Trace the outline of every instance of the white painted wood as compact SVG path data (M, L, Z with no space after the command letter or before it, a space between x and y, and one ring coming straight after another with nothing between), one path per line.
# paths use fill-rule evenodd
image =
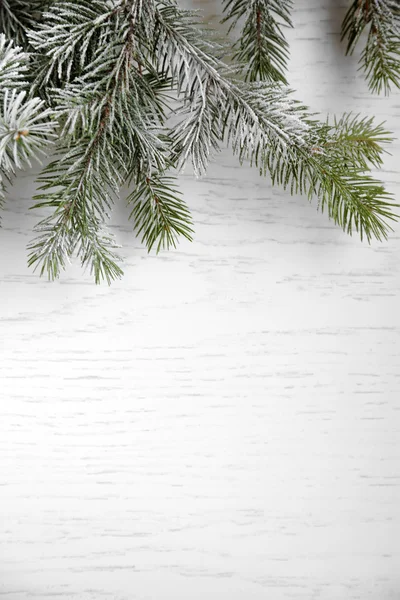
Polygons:
M28 210L33 188L33 174L22 175L11 191L0 237L1 306L0 379L0 599L13 600L66 598L70 600L311 600L395 600L400 595L400 408L399 225L388 242L368 245L345 236L302 198L291 198L222 152L204 179L196 182L188 170L181 184L194 215L196 239L169 253L149 257L130 231L124 206L116 209L114 227L125 261L125 278L111 287L97 287L74 264L58 283L46 283L26 268L26 246L39 215ZM344 58L338 34L346 3L327 0L296 0L290 79L299 97L324 114L347 110L378 115L399 136L400 96L371 97L357 67L357 57ZM393 143L383 176L392 191L399 193L399 141Z

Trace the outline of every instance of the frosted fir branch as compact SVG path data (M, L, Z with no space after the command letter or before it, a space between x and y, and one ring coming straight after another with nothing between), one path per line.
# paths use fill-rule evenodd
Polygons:
M31 50L27 37L27 33L28 29L33 28L40 21L42 12L48 6L48 1L44 0L2 0L0 4L0 34L3 33L9 40L13 40L16 44L21 46L25 50Z
M252 128L256 130L260 122L251 105L254 98L247 97L222 73L228 69L210 53L214 46L201 35L201 29L190 27L191 13L184 13L171 3L160 6L155 11L155 5L148 3L149 8L146 14L146 24L155 21L155 32L149 37L156 40L157 70L162 72L162 77L169 76L180 92L187 94L189 90L201 100L204 116L210 101L210 88L215 87L216 104L224 97L223 113L228 116L232 109L246 115L247 123L252 118ZM116 114L130 115L136 109L126 110L131 92L143 88L137 78L137 69L131 55L133 47L131 38L132 28L128 18L123 28L118 20L123 12L115 8L101 15L95 25L106 22L118 35L114 35L114 44L119 50L106 56L102 46L98 54L94 53L92 62L87 65L81 77L70 83L62 90L55 93L58 117L65 117L65 126L69 132L83 130L87 127L94 132L106 113L107 130L112 131L108 125L112 123ZM281 90L271 102L263 104L269 113L270 121L264 116L263 123L267 128L268 136L279 134L285 144L290 140L290 136L304 131L307 126L297 115L293 115L292 100L280 101ZM157 142L149 155L148 150L151 138L149 124L143 120L141 128L145 134L135 135L135 127L130 127L130 118L125 117L124 140L135 140L130 145L140 172L155 166L160 171L166 168L165 158L157 150ZM204 119L197 122L197 133L192 144L185 144L185 148L189 147L198 172L204 171L209 149L208 139L204 139ZM132 1L124 4L121 8L136 8L136 12L130 14L136 36L150 33L140 24L138 15L143 18L143 7ZM74 30L75 25L70 13L73 8L56 16L63 21L66 31L70 32L72 46L83 25L81 15L78 20L78 34ZM173 131L173 158L180 146L179 133ZM123 98L124 106L116 110L118 92ZM113 90L110 94L106 91L101 101L95 95L102 90ZM143 99L136 92L137 106L143 106ZM171 27L170 16L175 19L177 14L181 19ZM192 108L196 101L192 97L185 105ZM149 62L147 56L143 56L142 60L147 70ZM215 118L210 124L209 135L216 122ZM203 85L204 71L206 72L207 84ZM67 102L75 104L69 112ZM221 121L220 128L222 135L225 125ZM136 82L129 74L133 72L136 76ZM83 96L83 101L79 107L79 97ZM212 146L217 147L216 135ZM75 49L81 53L78 42ZM248 134L247 139L252 143L253 139ZM78 167L72 164L71 171ZM111 40L113 35L106 33ZM66 74L73 73L71 68ZM279 130L281 124L285 129Z
M11 182L17 169L32 165L32 158L40 162L45 153L45 149L55 138L54 132L56 124L53 119L53 112L45 107L44 102L36 98L27 99L25 91L21 91L5 89L0 104L0 174L2 178L0 185L0 195L4 204L5 194L4 180Z
M37 53L36 78L36 86L43 87L56 78L60 81L70 81L76 70L80 71L90 58L91 44L107 45L110 41L106 25L113 12L106 2L99 0L80 0L76 2L56 2L51 6L51 10L44 12L41 23L28 33L29 41Z
M89 226L84 237L79 238L79 247L77 252L81 259L81 266L90 268L90 274L94 276L95 283L98 284L105 280L109 286L115 280L119 279L123 276L123 272L118 263L121 261L119 255L113 251L121 246L117 245L113 236L109 234L104 226L100 229L96 226Z
M21 47L15 45L12 40L8 41L3 33L0 33L0 102L4 97L4 93L6 89L14 89L16 90L24 88L27 84L26 79L28 68L29 54L23 51Z
M307 109L290 97L290 92L287 88L263 84L245 85L233 79L233 72L216 57L210 54L191 13L179 10L174 6L169 5L158 9L156 16L156 31L158 62L175 83L178 94L183 96L185 102L187 118L173 132L175 152L185 146L183 160L188 156L188 144L191 149L192 162L196 173L203 173L207 166L207 159L211 150L224 135L218 132L218 127L230 131L230 139L240 144L246 140L248 150L259 135L267 142L273 138L279 139L282 144L293 143L300 144L305 143L308 135ZM219 106L220 120L223 125L218 125L218 120L215 116L215 106ZM208 129L207 133L198 126L202 121ZM200 122L195 121L196 115L201 117ZM216 126L217 130L211 135L212 128ZM236 126L239 133L234 132Z
M93 21L93 5L89 2L81 2L88 10L81 13L79 4L64 1L54 6L58 9L49 18L50 24L43 23L41 35L45 32L49 47L57 48L57 35L49 35L48 30L54 19L63 28L65 43L71 47L71 54L79 55L80 69L73 71L74 58L67 64L65 76L69 79L61 88L49 88L50 100L63 125L62 135L68 134L77 140L82 131L91 131L95 135L98 128L104 129L105 124L109 135L113 135L113 123L118 128L118 136L126 139L134 136L140 148L145 149L146 141L142 139L144 130L149 129L148 145L153 147L152 156L146 159L149 165L154 162L158 165L163 162L160 152L157 153L156 146L162 146L160 140L156 143L152 130L164 119L163 102L157 93L162 86L155 71L149 69L149 63L142 54L138 55L140 48L137 37L141 39L149 35L148 28L152 18L151 0L145 3L140 0L127 0L117 3L96 2L97 19ZM87 41L81 31L99 26L103 29L93 48L88 53L88 47L93 40L93 31ZM46 81L51 75L54 64L51 60L42 74ZM121 136L117 121L126 118L126 132ZM71 17L76 12L80 13L75 20Z
M16 168L21 168L26 164L31 167L31 157L38 159L45 154L44 148L55 136L54 131L55 123L49 120L53 115L53 110L45 108L44 102L37 98L26 99L26 92L5 89L2 110L0 118L0 167L7 172L14 174Z
M71 257L75 252L80 259L82 267L89 268L97 284L104 280L110 285L112 281L122 276L123 272L119 265L120 258L114 251L117 247L114 239L107 231L102 223L92 219L87 220L84 224L66 222L64 214L57 214L49 217L41 222L36 228L38 236L28 247L30 251L28 259L28 265L39 271L40 275L46 274L49 280L58 279L61 273L71 261ZM85 235L82 235L79 228L84 226Z
M219 150L224 137L224 118L218 98L219 94L214 89L214 83L208 79L205 88L207 93L198 95L186 103L178 113L182 120L171 130L171 137L172 141L171 154L178 168L182 169L191 158L195 175L198 177L205 173L209 160Z
M192 21L184 15L177 26L177 11L172 7L166 7L157 14L159 33L157 39L161 41L162 53L165 57L164 64L172 54L175 58L171 76L177 79L177 90L183 94L188 106L188 116L175 132L175 143L179 149L191 145L193 167L199 172L205 169L211 141L216 143L225 134L242 161L248 159L264 174L269 173L273 182L290 189L292 193L306 193L310 199L315 196L322 211L326 209L330 217L347 232L358 231L361 237L382 239L390 228L389 221L398 218L392 211L396 206L381 184L366 173L364 156L367 146L360 146L359 156L349 170L344 159L349 156L343 145L337 143L340 124L328 128L312 118L307 108L292 99L287 88L262 82L249 84L232 80L229 70L207 51ZM212 105L208 99L213 91L221 114L222 131L218 132L218 118L213 114ZM203 135L194 121L200 115L208 127ZM359 124L355 119L348 127L348 134L356 134ZM210 138L210 120L213 124L214 138ZM327 145L322 152L315 150L323 144ZM189 110L194 106L194 114Z
M96 139L83 139L73 148L64 150L63 162L55 160L45 168L39 179L41 193L35 196L36 204L32 207L41 209L48 207L54 209L52 213L36 225L35 230L39 235L30 245L29 265L40 269L41 274L47 273L50 279L57 278L72 256L76 252L83 265L90 263L90 256L98 261L102 255L104 259L103 270L96 267L96 277L105 274L106 280L118 271L113 250L115 245L108 236L104 237L104 224L121 185L118 158L109 144L109 140L105 137Z
M134 226L149 250L173 247L181 235L190 240L193 232L190 214L168 173L169 169L191 160L197 176L205 172L209 158L227 141L241 161L249 160L264 175L269 174L273 183L316 199L318 207L347 232L358 231L361 237L381 239L387 235L395 206L381 184L369 175L368 168L381 165L383 148L389 138L383 127L358 117L345 116L332 124L317 122L307 107L294 99L288 87L267 79L279 79L278 72L284 77L285 44L280 37L282 24L290 25L290 14L277 1L251 0L247 3L237 0L227 3L247 12L230 16L234 25L236 17L249 19L248 39L241 50L247 53L255 38L254 53L259 55L248 78L266 81L244 82L238 74L244 65L227 66L221 59L223 48L214 41L194 12L181 10L175 0L55 0L49 6L40 25L35 26L28 38L36 50L30 67L35 76L34 88L52 109L47 118L58 120L61 139L54 160L42 172L35 208L52 210L36 227L37 237L30 246L29 263L52 279L57 278L73 256L77 256L84 266L90 266L96 282L104 279L109 282L121 275L115 242L104 227L122 184L128 182L133 188L129 198ZM10 161L9 149L24 148L25 130L8 137L6 156ZM168 132L165 121L173 111L178 118L178 124ZM167 97L168 87L178 98L179 107ZM264 11L261 21L257 21L257 11L268 10L273 22ZM275 39L275 46L266 48L266 41ZM13 115L5 110L10 124ZM21 98L21 107L28 99ZM268 67L268 75L261 70Z
M322 212L327 211L329 217L347 233L358 232L361 238L370 242L374 237L379 240L385 239L391 229L390 222L395 221L400 217L393 211L400 206L394 203L392 195L385 191L383 184L369 174L370 165L379 166L384 147L392 139L381 125L374 126L371 119L361 119L356 116L344 115L340 120L320 125L320 130L311 147L305 147L297 150L295 155L289 145L281 155L272 148L267 149L258 160L266 162L273 182L290 189L292 193L306 194L310 201L316 197L318 207Z
M223 0L223 9L225 16L221 23L230 22L229 32L236 28L238 23L242 23L239 32L239 38L234 47L233 59L242 65L245 79L251 81L263 80L272 82L276 81L287 84L285 73L289 56L289 46L283 32L284 27L293 27L290 14L293 4L291 0L284 2L277 0Z
M48 218L42 221L36 226L35 230L39 235L28 246L29 253L28 258L28 266L34 268L34 271L39 270L40 275L46 274L49 280L53 281L59 277L61 272L70 262L70 256L72 255L77 233L65 224L65 219L61 213L55 218Z
M31 159L40 160L45 154L45 147L56 137L54 132L56 124L53 119L53 114L40 99L27 97L25 76L27 74L29 55L14 45L12 41L6 41L5 34L0 34L0 207L5 203L5 181L11 182L16 170L25 166L31 166Z
M345 17L342 26L342 40L347 38L346 54L352 54L364 29L369 28L366 44L362 52L360 60L360 68L365 72L371 92L390 94L391 86L400 87L400 4L395 0L354 0Z
M44 13L43 22L28 34L30 40L38 55L37 76L36 85L44 87L51 81L71 82L78 76L84 76L86 66L90 65L90 72L86 68L86 73L92 84L97 78L97 83L101 86L105 80L101 77L107 72L106 79L110 83L116 80L129 82L130 64L143 58L142 47L146 48L152 36L154 16L154 0L124 0L107 2L106 0L58 0L51 5L50 10ZM141 44L137 43L137 37L139 33ZM119 51L122 44L123 50Z
M103 278L109 281L122 273L112 249L114 245L110 237L103 233L105 220L120 187L127 179L137 177L138 173L150 174L153 169L165 169L167 165L166 145L156 131L157 119L163 114L159 101L152 102L151 76L137 73L138 60L136 35L139 29L147 31L141 20L150 15L141 0L120 2L111 8L104 3L96 2L96 8L100 13L93 28L99 28L97 46L88 50L82 31L91 26L91 6L78 18L78 25L69 17L77 8L73 2L62 2L63 10L52 17L60 24L61 19L65 32L65 44L69 38L75 44L72 51L81 56L81 47L83 43L85 53L78 70L73 70L73 60L66 64L65 76L69 79L62 89L50 89L51 100L61 124L66 155L48 166L41 180L43 193L37 197L36 209L51 206L55 209L53 215L38 224L37 230L40 234L31 247L30 264L41 265L41 273L46 272L51 277L58 276L73 251L78 253L83 264L91 263L96 282ZM51 75L56 60L46 65ZM105 54L103 39L110 40ZM146 105L154 109L147 117ZM51 76L43 71L45 81Z

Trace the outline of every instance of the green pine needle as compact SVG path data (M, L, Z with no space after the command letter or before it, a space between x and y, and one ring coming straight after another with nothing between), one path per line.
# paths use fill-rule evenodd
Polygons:
M33 208L44 213L36 228L37 237L30 243L28 264L53 281L76 256L90 270L96 283L112 281L122 276L116 241L107 230L108 219L123 185L129 185L132 224L149 252L175 247L181 236L191 241L194 232L191 216L171 174L190 161L197 177L205 173L210 159L226 142L242 162L247 161L291 193L302 193L349 235L356 231L363 240L385 239L395 219L398 206L380 181L371 176L371 169L380 168L391 136L382 124L376 124L373 119L348 114L325 123L318 121L309 109L296 99L285 84L288 48L283 29L291 26L290 11L293 3L280 0L224 0L225 21L239 29L239 39L234 46L234 65L223 62L224 48L203 25L197 12L181 9L175 0L59 0L29 3L24 0L5 0L0 9L0 205L5 201L5 183L13 178L15 171L43 155L49 143L57 137L52 160L42 171ZM343 24L351 52L365 26L371 27L363 58L372 89L389 89L390 84L398 84L398 12L394 0L356 0ZM176 123L171 127L169 119L173 114Z
M191 241L193 230L191 226L191 217L188 209L175 186L175 178L163 175L156 175L151 177L146 177L139 181L135 189L128 198L128 203L133 205L130 217L133 218L138 235L142 235L142 243L145 243L149 252L156 244L156 252L176 246L177 239L182 236Z
M346 54L352 54L364 30L368 28L367 40L360 59L360 68L365 72L371 92L390 94L392 86L400 88L400 5L397 0L353 0L342 24L342 40L347 38Z
M292 8L292 0L284 2L277 0L224 0L223 7L225 15L222 22L230 22L230 30L234 29L238 23L242 22L239 39L236 43L234 49L233 59L243 65L245 79L251 81L261 80L266 81L287 83L285 73L289 56L289 46L283 32L283 27L292 27L290 12Z

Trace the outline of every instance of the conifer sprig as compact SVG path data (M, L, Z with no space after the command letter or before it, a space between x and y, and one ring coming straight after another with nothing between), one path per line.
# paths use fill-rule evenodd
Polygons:
M371 176L369 169L381 167L384 147L390 140L390 134L373 120L347 115L328 123L319 122L306 106L296 100L285 82L287 47L282 28L290 25L290 4L277 0L225 0L225 19L230 21L232 28L244 22L236 48L236 64L228 66L223 60L224 48L216 43L195 12L181 9L176 0L55 0L47 6L40 2L41 20L32 22L23 43L33 51L27 54L0 38L0 169L8 179L20 165L38 155L50 138L57 120L59 139L53 160L41 173L35 207L48 213L37 225L37 237L30 245L29 264L51 279L57 278L75 254L92 272L96 282L110 281L123 275L116 252L117 244L106 228L110 213L123 185L130 186L129 201L133 226L150 252L175 246L180 235L192 240L193 228L190 213L170 173L191 161L196 175L204 174L210 158L227 142L241 162L248 161L276 184L316 200L318 207L348 233L355 231L368 240L386 238L397 207L381 183ZM8 0L9 4L25 6L24 0ZM173 128L168 125L171 114L176 119ZM31 81L29 97L25 78Z
M240 23L241 25L239 38L235 45L233 58L243 65L245 79L252 81L260 80L281 82L287 84L285 73L289 56L289 46L284 34L284 27L292 27L291 15L292 1L288 0L284 2L280 0L223 0L223 8L225 15L222 22L230 22L230 32Z
M180 194L176 187L174 178L163 175L156 175L152 177L145 177L138 181L135 189L128 198L128 203L133 205L131 216L134 220L138 235L142 235L142 240L146 245L149 252L156 243L157 245L157 252L161 249L168 249L175 246L180 235L192 242L192 230L190 213Z
M56 72L66 83L63 88L50 89L50 100L61 125L61 135L65 144L59 159L48 166L40 180L42 193L36 197L36 208L52 207L55 212L37 225L39 236L30 246L29 264L37 266L52 279L59 276L60 271L76 252L80 258L83 266L90 264L93 268L96 281L103 277L109 282L122 274L114 251L116 245L111 236L103 233L113 203L119 194L120 187L128 180L151 173L152 169L166 170L167 164L166 144L155 130L163 111L151 82L151 74L140 74L133 31L142 26L141 20L148 16L140 2L132 0L118 4L111 11L106 3L81 2L79 6L72 2L61 2L61 11L50 16L64 32L63 43L68 46L69 35L71 39L71 52L67 62L56 53L46 56L41 67L39 86ZM37 35L31 35L32 44L37 48L43 43L56 44L56 38L51 43L50 32L45 22ZM85 31L93 42L93 30L97 37L96 43L89 53ZM110 54L104 55L105 40ZM98 11L93 22L93 10Z
M0 5L0 33L4 34L8 40L13 40L16 45L20 46L25 50L30 50L29 43L27 37L27 31L35 26L40 19L43 11L47 6L49 2L46 0L1 0Z
M346 54L352 54L364 30L369 27L366 44L362 52L360 60L360 66L364 71L368 80L370 91L379 93L383 91L387 95L393 86L400 88L400 5L398 0L353 0L342 24L342 39L347 38Z
M7 39L4 33L0 33L0 98L2 99L6 90L9 89L21 89L27 85L26 78L28 67L29 55L23 51L21 47L15 45L13 41Z
M340 121L320 126L318 134L307 148L300 149L295 155L289 147L283 156L277 155L273 148L269 148L264 157L273 182L290 189L292 193L304 193L311 200L316 197L318 207L322 212L326 211L329 217L347 233L358 232L362 240L366 238L369 242L374 238L381 240L387 238L388 232L392 230L390 223L398 219L394 211L399 205L393 203L393 198L385 189L382 183L371 176L369 172L371 165L379 165L384 151L382 144L387 143L389 134L380 127L372 127L370 121L345 114Z
M5 203L6 181L11 182L17 170L31 165L32 158L39 159L45 155L45 148L54 137L55 124L53 111L45 106L44 101L34 97L28 97L26 88L27 84L25 79L28 68L29 55L19 47L15 47L12 41L6 41L5 34L0 34L0 207Z
M206 169L209 150L217 146L219 140L226 138L241 161L246 159L257 166L263 174L269 173L273 182L290 189L292 193L306 193L310 199L316 196L319 207L328 211L328 215L349 234L355 231L370 241L374 236L380 239L386 237L390 227L389 222L394 218L392 197L386 193L382 184L371 177L368 172L372 148L379 157L390 137L380 126L375 130L371 121L347 116L332 126L325 126L314 119L306 107L292 99L290 90L280 85L262 82L244 83L232 78L232 73L214 57L209 57L190 15L180 21L180 28L174 26L176 8L167 6L158 13L158 24L164 35L162 46L173 44L175 60L173 76L177 78L177 86L189 100L189 107L193 106L193 97L198 100L193 115L188 108L188 118L173 131L176 148L185 149L183 159L187 158L190 149L194 170L200 173ZM353 160L348 156L351 146ZM363 144L358 139L362 134L364 138Z
M174 81L179 96L183 97L184 114L186 118L173 130L174 150L177 154L181 150L183 154L179 159L179 165L190 155L196 173L201 174L206 170L210 151L216 149L227 134L234 147L240 146L242 154L255 151L261 139L266 143L274 139L285 145L293 143L301 145L305 142L310 124L307 118L310 112L300 103L295 101L286 87L261 84L244 84L235 76L235 72L210 52L198 23L190 11L183 11L173 4L159 8L156 14L157 48L164 71Z

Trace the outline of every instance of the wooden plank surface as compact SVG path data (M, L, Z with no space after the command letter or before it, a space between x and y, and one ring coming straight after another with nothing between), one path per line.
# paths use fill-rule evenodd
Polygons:
M180 180L194 218L196 234L193 244L182 242L175 251L149 256L133 236L123 204L116 208L112 223L125 261L125 278L111 287L97 287L74 264L56 284L43 281L26 268L26 246L39 215L27 209L34 187L34 173L23 174L12 189L0 233L0 509L0 598L6 600L49 599L94 600L311 600L392 600L400 598L400 410L399 225L387 242L368 245L345 236L301 197L291 198L223 151L202 180L196 182L188 168ZM291 45L290 81L298 96L324 115L349 111L378 115L399 136L400 96L372 97L357 67L357 56L345 59L338 34L346 3L327 0L296 0ZM393 143L383 176L392 192L400 192L399 141ZM211 15L215 10L213 2L203 4Z

